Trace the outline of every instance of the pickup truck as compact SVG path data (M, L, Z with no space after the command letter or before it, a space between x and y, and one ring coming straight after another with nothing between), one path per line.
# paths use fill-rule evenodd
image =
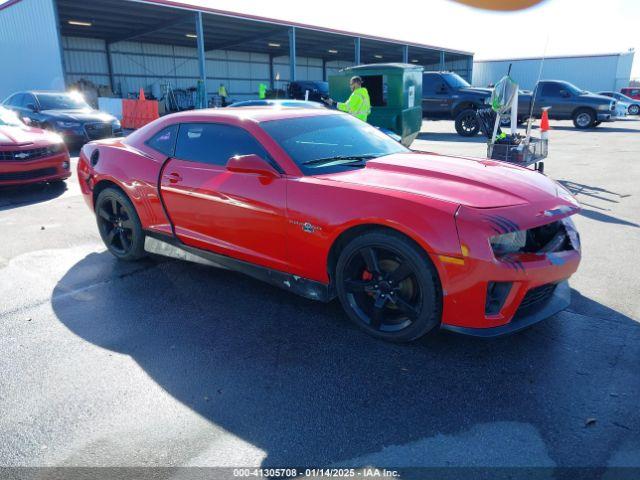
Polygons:
M575 127L582 129L595 127L602 122L615 119L615 101L611 98L584 91L568 82L552 80L539 81L533 92L520 90L519 97L518 120L521 124L531 115L531 102L535 92L535 107L533 111L533 118L540 118L543 107L550 107L549 114L550 119L573 120ZM488 88L475 88L456 74L451 72L425 72L423 76L423 97L422 102L423 118L435 120L440 119L450 119L455 121L455 127L458 134L465 137L475 136L479 131L475 111L487 104L492 90Z
M491 88L475 88L457 74L453 72L423 72L423 89L422 104L423 118L434 120L455 120L456 131L463 136L472 136L477 134L479 130L475 117L475 111L485 105L491 95Z
M519 95L518 120L523 123L531 115L531 100L535 97L535 103L533 111L533 118L541 117L542 107L551 107L548 112L549 118L561 120L573 120L574 126L579 129L593 128L604 122L615 120L616 100L603 95L598 95L581 89L566 81L545 80L538 82L533 92L524 92Z

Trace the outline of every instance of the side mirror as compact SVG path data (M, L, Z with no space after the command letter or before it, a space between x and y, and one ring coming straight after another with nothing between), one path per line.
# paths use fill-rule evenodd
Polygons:
M263 158L255 154L251 154L247 155L235 156L229 159L226 166L227 170L238 173L250 173L257 174L273 178L279 177L280 175L272 165Z
M565 90L561 90L560 92L560 96L564 98L569 98L571 96L569 92Z
M444 93L448 92L448 89L446 85L444 84L440 84L438 91L440 93Z
M37 110L35 105L31 103L28 103L25 108L33 112L37 112L35 111Z

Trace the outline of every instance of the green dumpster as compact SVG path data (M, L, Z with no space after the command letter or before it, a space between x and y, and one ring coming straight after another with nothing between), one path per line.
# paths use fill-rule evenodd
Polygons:
M422 76L423 68L419 66L400 63L385 63L379 64L361 65L340 70L337 74L329 77L330 97L337 101L344 102L350 96L349 79L356 75L362 77L364 86L368 90L371 100L371 113L367 121L372 125L393 131L401 137L404 145L409 146L417 136L420 131L422 123Z

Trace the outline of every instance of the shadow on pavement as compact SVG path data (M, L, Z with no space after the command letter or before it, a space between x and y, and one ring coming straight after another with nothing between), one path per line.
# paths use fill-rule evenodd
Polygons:
M175 261L121 265L106 253L92 253L71 268L53 291L52 306L59 320L76 335L98 346L131 356L162 389L203 417L266 452L265 466L338 464L394 446L400 449L397 462L407 461L406 445L428 439L443 447L453 462L466 463L468 452L454 446L467 441L466 433L482 424L495 426L502 446L497 448L494 441L473 443L486 460L506 452L505 464L540 461L529 457L527 442L499 430L505 421L533 433L555 465L603 466L620 443L636 434L640 427L636 404L640 389L636 362L640 355L640 329L636 321L574 291L572 308L522 333L501 339L483 340L439 332L413 344L397 345L377 341L349 324L338 303L324 304L306 300L238 274ZM419 452L417 461L431 466L430 451ZM585 427L586 418L598 418L596 425Z
M579 129L572 126L558 125L551 126L551 130L566 131L574 131L580 133L632 133L637 134L638 130L636 129L620 127L610 127L602 125L595 128L583 129Z
M33 204L53 199L62 195L67 189L66 183L62 181L57 182L32 184L22 186L0 187L0 211L8 210L14 208Z

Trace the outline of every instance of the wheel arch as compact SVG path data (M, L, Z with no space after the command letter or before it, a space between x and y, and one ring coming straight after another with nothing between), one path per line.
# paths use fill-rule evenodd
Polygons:
M593 114L595 122L597 119L597 110L592 106L588 106L582 105L573 109L571 113L571 119L573 119L579 111L585 110L589 111Z
M476 110L481 106L479 104L473 101L469 100L464 100L459 103L455 105L452 112L452 116L455 118L456 117L463 111L467 109L471 109Z
M363 224L352 225L341 231L334 239L330 247L327 257L327 273L332 284L335 278L335 271L340 254L350 241L359 236L373 231L377 231L394 233L402 236L419 248L422 253L429 258L435 269L438 274L438 280L441 289L440 269L432 259L430 252L433 250L423 240L419 240L412 232L408 232L403 229L397 228L386 224L373 222L361 223Z
M95 209L96 202L98 197L101 192L108 188L113 188L118 190L126 196L135 208L136 208L135 204L126 191L123 187L114 181L109 179L102 179L94 185L92 193L92 200L94 208Z

